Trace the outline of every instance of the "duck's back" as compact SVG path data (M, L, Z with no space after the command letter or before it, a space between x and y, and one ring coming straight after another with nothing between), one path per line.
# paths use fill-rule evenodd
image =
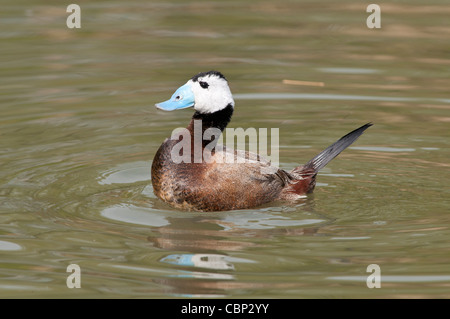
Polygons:
M178 208L205 211L221 211L254 207L278 199L286 185L290 182L291 176L284 171L274 167L266 160L253 153L223 149L216 151L208 162L198 163L174 163L171 156L171 151L177 140L167 139L161 146L155 156L152 166L152 181L155 194L160 198ZM231 154L232 160L224 160Z

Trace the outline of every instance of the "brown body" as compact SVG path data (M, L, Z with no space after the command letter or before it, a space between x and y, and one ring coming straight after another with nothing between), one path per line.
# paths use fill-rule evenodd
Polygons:
M193 143L191 149L192 159L191 163L173 163L171 156L171 149L181 140L175 139L166 139L155 155L152 166L152 181L155 195L175 207L182 209L202 211L219 211L249 208L277 200L295 200L312 191L315 184L315 174L312 170L297 168L290 173L270 165L270 162L253 153L236 150L228 150L224 147L220 150L213 153L211 158L208 162L194 163L194 148ZM234 163L223 163L224 152L232 152L234 157ZM194 137L192 121L188 129ZM239 163L237 157L245 158L245 163Z

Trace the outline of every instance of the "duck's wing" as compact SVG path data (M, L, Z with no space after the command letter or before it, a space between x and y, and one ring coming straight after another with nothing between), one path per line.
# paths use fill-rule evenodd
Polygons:
M217 148L208 158L204 158L202 163L173 163L171 155L171 149L176 142L168 141L169 145L159 149L152 164L152 182L155 194L162 199L176 207L183 209L205 211L217 211L252 208L277 199L291 179L290 174L274 166L266 159L254 153L242 151L228 150L224 148Z
M190 193L187 200L192 203L195 202L194 206L201 210L227 210L251 208L277 199L284 187L288 184L291 179L290 174L274 166L267 160L254 153L243 151L228 150L224 147L223 150L216 151L212 156L209 164L202 165L202 173L198 176L202 179L195 185L189 185Z

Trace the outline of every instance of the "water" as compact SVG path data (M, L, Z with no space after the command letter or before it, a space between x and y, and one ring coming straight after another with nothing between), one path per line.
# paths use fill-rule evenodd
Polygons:
M382 3L382 29L372 31L365 26L365 5L354 1L339 1L339 5L326 1L261 1L248 3L224 1L209 3L114 1L80 4L82 11L82 29L71 30L66 27L67 9L58 1L19 1L2 6L0 66L0 297L36 298L196 297L353 298L449 298L450 255L449 170L450 77L448 6L445 1L417 1ZM214 68L227 75L237 104L231 127L280 128L280 166L288 170L304 162L346 133L371 120L375 125L320 173L314 195L297 204L274 203L255 209L216 213L191 213L172 209L154 196L150 181L150 165L157 148L174 128L187 125L193 110L166 113L155 109L153 104L166 99L193 74ZM379 264L381 271L381 289L369 289L366 284L369 264ZM68 289L66 283L70 263L81 267L81 289ZM283 80L323 82L324 87L286 84Z

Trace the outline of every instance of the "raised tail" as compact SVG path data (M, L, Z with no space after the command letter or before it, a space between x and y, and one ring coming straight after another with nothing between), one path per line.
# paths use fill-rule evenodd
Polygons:
M323 168L327 164L355 141L368 127L372 126L372 123L368 123L347 134L321 152L304 165L295 168L290 172L292 181L285 189L280 197L286 199L294 198L299 195L302 196L308 193L311 193L315 187L316 181L316 176L319 170Z
M368 123L351 132L344 136L321 152L313 158L303 166L303 170L311 170L316 173L325 166L345 149L358 139L366 129L373 125L372 123Z

